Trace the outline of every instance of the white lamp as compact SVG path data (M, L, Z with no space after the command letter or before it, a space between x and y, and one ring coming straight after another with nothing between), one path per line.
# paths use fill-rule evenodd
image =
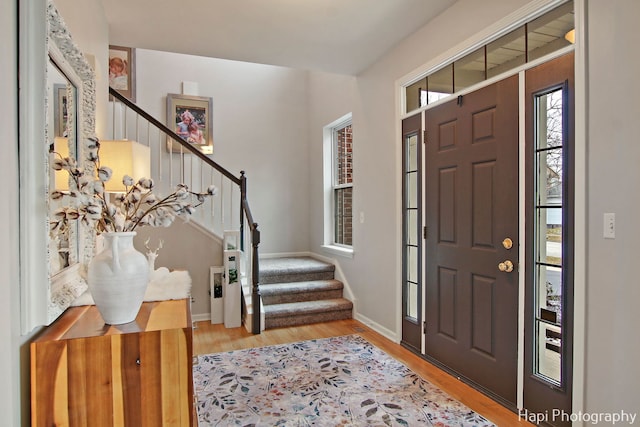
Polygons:
M50 157L52 159L58 157L58 153L63 159L69 156L68 138L64 137L54 137L54 152L57 153ZM54 175L55 179L54 184L55 186L55 190L64 191L69 191L69 176L68 172L64 170L59 171L54 171Z
M565 34L564 38L573 45L575 42L575 29L572 29Z
M111 179L105 183L105 190L108 192L125 192L125 187L121 180L125 175L129 175L136 181L142 177L150 178L150 151L149 147L134 141L128 140L100 140L100 164L111 168L113 172ZM67 171L62 170L60 171L54 171L55 179L55 189L62 191L69 191L69 175ZM69 156L68 138L63 137L56 137L54 140L54 149L56 158L59 155L64 158Z
M150 150L148 146L129 140L100 140L100 149L99 153L101 166L106 166L112 169L113 173L111 179L105 183L105 190L108 192L125 192L125 187L122 182L123 176L128 175L133 178L136 183L142 177L150 178Z

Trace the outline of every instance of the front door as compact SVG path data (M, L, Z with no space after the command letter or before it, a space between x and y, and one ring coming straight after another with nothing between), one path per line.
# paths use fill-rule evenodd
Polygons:
M518 274L518 76L514 76L426 111L425 121L426 187L424 206L426 218L425 264L426 272L426 357L471 382L499 400L514 406L516 402L517 368Z

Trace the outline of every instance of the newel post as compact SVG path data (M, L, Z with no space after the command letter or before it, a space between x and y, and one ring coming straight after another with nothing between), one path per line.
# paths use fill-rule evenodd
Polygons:
M253 308L252 323L251 328L253 334L261 334L261 313L260 292L259 255L260 233L258 229L258 224L254 222L246 199L247 191L247 182L245 172L241 170L240 184L241 198L240 221L241 227L240 231L241 235L241 249L245 251L244 242L244 221L246 217L249 228L251 232L251 258L252 262L251 293L251 303Z
M240 173L240 190L241 194L240 199L240 237L241 235L240 242L240 250L244 251L245 247L244 238L244 229L245 207L245 203L247 195L247 179L245 175L245 171L243 169Z
M252 320L252 334L261 334L261 303L259 283L260 279L259 268L259 255L260 233L257 223L253 223L252 232L252 302L253 311Z

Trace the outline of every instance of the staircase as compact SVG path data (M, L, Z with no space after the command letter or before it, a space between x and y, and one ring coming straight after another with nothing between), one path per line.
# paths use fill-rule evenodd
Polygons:
M187 186L190 192L204 193L215 187L219 190L215 196L206 198L190 217L191 221L214 239L225 240L224 246L226 251L227 231L232 230L235 237L234 248L240 251L235 257L234 261L241 264L243 274L241 279L246 300L244 306L247 310L245 318L247 330L258 335L262 329L262 315L252 316L250 311L252 306L260 306L258 287L260 230L252 215L247 196L247 179L243 170L238 177L219 164L201 150L199 146L188 143L172 130L113 89L109 87L109 94L112 99L108 118L110 131L106 138L115 143L134 141L139 150L146 153L155 190L159 194L172 194L178 186ZM204 257L198 268L201 274L209 272L210 261Z
M353 303L343 297L343 283L334 278L335 266L309 257L284 257L260 259L260 289L265 319L265 329L315 323L335 320L348 319L352 317Z
M259 259L260 230L251 213L247 196L247 180L243 171L238 177L217 163L194 145L187 143L171 129L147 113L110 87L109 94L113 99L110 114L111 139L115 142L125 140L148 147L150 163L153 158L151 171L155 189L162 194L171 194L178 185L186 185L191 191L204 192L213 185L220 190L215 198L207 198L199 208L190 217L193 222L222 241L226 256L230 247L237 253L232 254L244 297L242 304L245 326L251 333L258 334L264 329L352 318L353 303L343 297L343 283L334 278L335 265L307 257ZM234 241L231 246L227 242L230 238ZM203 263L203 268L208 271L208 266Z

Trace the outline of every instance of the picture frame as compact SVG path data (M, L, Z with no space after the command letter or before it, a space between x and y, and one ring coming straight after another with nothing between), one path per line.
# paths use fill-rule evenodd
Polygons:
M220 324L224 322L224 295L223 291L224 285L224 275L225 271L223 266L218 266L214 267L210 267L210 305L211 303L210 318L211 324Z
M68 114L67 91L67 85L63 84L54 84L53 92L54 96L53 102L54 126L54 137L68 137L67 126L68 128Z
M213 154L213 113L212 111L213 101L211 97L206 97L176 94L167 94L167 127L172 130L186 141L195 146L204 154ZM171 152L181 152L181 145L169 138L167 142L167 149Z
M109 86L117 91L132 102L136 102L135 55L135 49L129 47L109 45L109 61L108 65L109 75Z

